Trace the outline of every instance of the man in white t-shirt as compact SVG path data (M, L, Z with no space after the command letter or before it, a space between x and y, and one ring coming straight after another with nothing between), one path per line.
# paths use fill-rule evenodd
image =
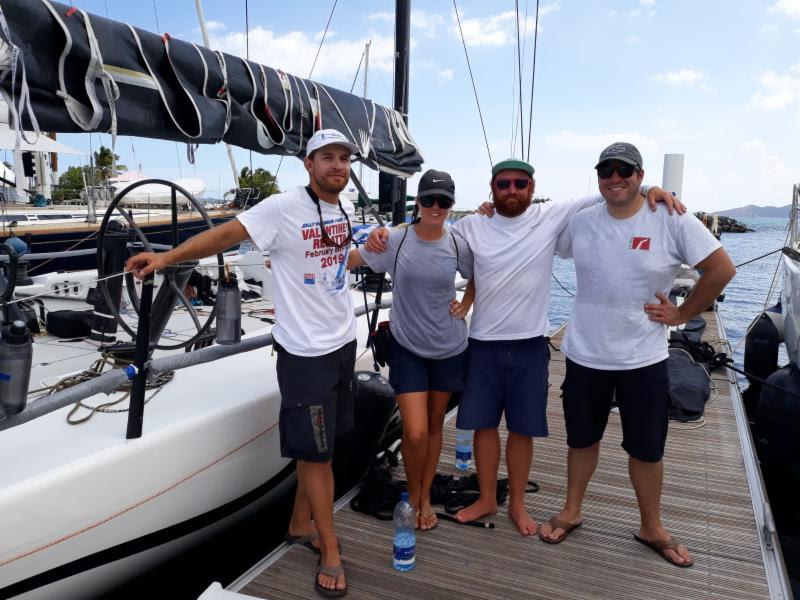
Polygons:
M358 148L342 133L331 129L317 131L308 141L304 165L309 174L309 185L271 196L231 221L193 237L165 253L142 253L130 259L125 267L141 277L172 264L212 255L250 238L262 250L270 252L272 274L276 284L274 346L278 353L277 372L281 401L279 424L282 456L297 459L297 495L286 541L301 544L321 556L314 587L323 595L341 596L347 590L333 523L334 480L331 466L334 438L354 426L352 386L356 345L356 321L347 278L346 263L352 235L352 203L342 204L338 197L350 178L350 157Z
M639 190L644 174L641 154L631 143L616 143L603 150L596 166L599 188L607 203L591 207L574 216L557 244L558 255L574 257L578 291L561 348L566 357L566 375L562 386L568 448L568 490L564 508L541 527L539 537L547 543L560 543L582 522L581 504L599 457L599 449L614 394L619 405L623 435L622 445L629 456L629 474L638 499L642 524L635 538L676 566L689 567L694 563L689 551L669 535L660 520L660 502L663 478L663 454L667 432L669 403L666 359L668 355L667 326L683 324L710 306L736 272L725 250L696 217L690 214L672 218L660 207L655 213L645 208ZM667 295L684 262L703 272L693 291L679 307L670 302Z
M549 350L545 336L548 332L549 284L556 242L572 216L583 208L602 202L601 196L563 202L531 203L535 186L533 166L522 160L508 159L493 165L490 184L496 213L492 218L472 214L453 224L453 230L466 240L473 252L475 294L474 311L470 324L467 374L458 412L458 428L474 430L474 445L480 492L479 500L456 513L458 521L469 522L497 512L496 489L501 450L498 426L504 414L508 432L506 457L509 479L508 513L521 535L534 535L538 527L523 505L532 460L533 438L548 435L546 412ZM653 210L657 199L683 210L670 194L654 187L647 194ZM386 249L380 240L388 235L388 230L379 229L371 233L366 247L373 252Z

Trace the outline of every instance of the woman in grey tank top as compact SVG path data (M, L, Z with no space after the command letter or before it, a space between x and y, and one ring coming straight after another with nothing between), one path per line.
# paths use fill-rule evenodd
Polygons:
M351 251L348 268L365 264L375 271L389 273L393 280L392 307L390 315L392 337L390 367L390 381L394 389L403 421L402 450L411 503L418 512L418 527L425 531L436 526L437 519L430 503L430 490L441 450L444 415L452 394L463 389L467 332L464 317L472 304L472 295L464 297L460 303L456 300L455 279L457 271L468 280L472 275L472 254L464 239L454 234L444 225L455 199L453 179L445 172L429 170L422 177L419 184L415 212L419 216L407 227L390 231L386 253L372 253L363 248Z

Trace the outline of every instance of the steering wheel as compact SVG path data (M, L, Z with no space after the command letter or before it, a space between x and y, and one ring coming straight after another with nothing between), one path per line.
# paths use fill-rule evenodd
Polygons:
M126 258L136 252L130 252L138 248L153 253L156 245L160 249L164 249L163 245L153 244L135 221L130 211L124 210L120 205L127 195L138 187L150 184L158 184L168 187L171 192L171 245L167 249L176 247L180 242L177 195L181 194L202 217L205 222L205 229L212 229L214 225L203 206L186 190L173 182L159 179L149 179L136 182L115 196L104 215L97 237L98 253L97 252L98 285L105 299L107 307L120 326L135 340L136 332L122 317L118 308L112 300L106 277L115 274L108 271L107 252L104 241L109 224L115 215L121 216L130 229L126 252ZM191 346L209 330L216 316L216 304L203 321L184 294L184 290L176 283L177 270L171 266L162 272L164 279L163 285L168 285L191 316L196 332L190 339L177 343L160 343L160 338L153 348L165 350L173 350ZM134 278L129 272L124 277L128 296L137 316L140 316L140 297ZM219 281L224 278L224 263L222 254L217 254L217 265ZM131 241L131 231L136 241Z

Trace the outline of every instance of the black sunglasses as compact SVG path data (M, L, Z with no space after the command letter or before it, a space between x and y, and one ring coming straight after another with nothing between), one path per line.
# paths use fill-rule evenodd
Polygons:
M617 165L613 165L598 167L597 170L598 177L601 179L608 179L612 177L615 171L616 171L619 176L626 179L632 176L634 172L638 170L638 165L622 164Z
M514 187L519 190L522 190L527 188L531 180L523 178L519 178L515 179L499 179L495 180L496 187L500 190L506 190L510 188L513 182Z
M454 203L454 200L445 196L437 195L428 196L419 198L419 202L422 207L426 208L430 208L436 203L442 209L448 209L452 207Z

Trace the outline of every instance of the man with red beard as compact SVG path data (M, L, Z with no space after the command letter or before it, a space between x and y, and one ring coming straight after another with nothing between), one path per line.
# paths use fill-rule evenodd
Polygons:
M354 422L352 388L356 346L354 307L347 282L346 263L352 235L353 204L340 202L339 193L346 187L350 174L350 157L358 148L342 133L330 129L317 131L308 141L304 165L309 175L309 185L268 197L231 221L200 234L164 253L141 253L129 259L126 268L140 278L169 265L213 255L249 238L262 250L270 252L272 274L276 282L274 348L278 351L277 374L281 397L279 424L282 456L297 460L297 492L286 541L302 544L321 556L315 582L317 591L326 596L343 596L347 589L333 522L334 483L331 463L335 435L351 430Z
M639 189L644 176L642 156L633 144L618 142L604 149L596 166L598 185L606 203L588 208L574 217L557 243L558 254L574 258L577 280L577 293L561 349L566 357L566 375L562 387L568 449L568 477L567 496L562 510L541 526L540 538L549 544L561 543L583 520L581 506L590 480L598 462L601 442L614 395L618 403L623 437L622 446L628 455L628 471L639 505L641 523L635 538L675 566L690 567L694 561L686 547L673 539L661 523L660 502L663 480L663 461L670 405L667 368L668 348L667 327L686 323L711 305L736 272L728 253L695 216L669 217L664 210L645 210ZM670 302L667 295L684 262L703 272L690 295L679 307Z
M548 332L549 285L556 242L571 217L580 210L603 201L601 196L563 202L532 203L535 186L533 166L521 160L507 159L493 166L490 184L494 202L494 216L469 215L452 227L469 244L474 256L474 312L470 323L467 374L459 408L457 427L475 431L474 444L480 496L476 502L458 512L455 518L466 523L497 512L496 490L501 448L498 427L504 413L508 432L506 459L509 479L508 514L522 536L535 535L538 527L523 505L532 460L533 438L547 436L546 403L547 399L549 350L545 336ZM658 188L650 188L647 199L654 210L657 199L683 211L682 205ZM366 249L380 251L389 230L381 229L371 233Z

